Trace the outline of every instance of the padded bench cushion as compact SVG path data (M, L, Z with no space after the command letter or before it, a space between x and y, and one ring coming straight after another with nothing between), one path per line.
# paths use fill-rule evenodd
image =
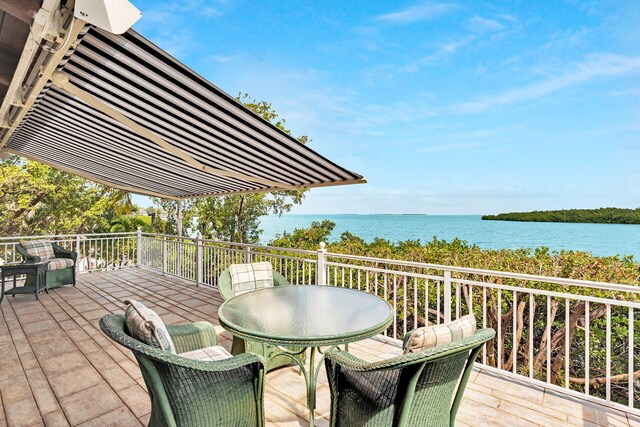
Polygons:
M72 259L66 258L52 258L54 259L50 259L47 268L50 271L52 271L64 269L73 267L74 264Z

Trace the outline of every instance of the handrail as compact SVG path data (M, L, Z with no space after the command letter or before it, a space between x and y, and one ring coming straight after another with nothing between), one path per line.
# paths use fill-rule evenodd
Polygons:
M568 286L578 286L604 290L613 290L627 292L640 293L640 286L633 285L615 284L604 282L591 281L578 279L573 279L531 274L490 270L425 263L390 259L359 256L335 253L327 253L326 258L341 258L355 261L376 262L399 265L399 266L449 271L459 273L516 279L520 280L550 283Z
M316 251L288 248L279 247L264 245L233 242L221 240L200 238L199 241L210 243L224 245L235 246L245 248L260 249L294 253L298 253L310 255L317 255ZM197 237L181 236L143 232L142 235L145 237L165 237L174 239L187 240L195 242L199 239Z
M96 233L64 234L39 235L25 236L4 236L0 237L0 241L11 240L18 242L19 240L30 239L42 239L65 238L74 238L78 236L83 237L97 237L102 236L106 237L111 236L134 236L138 233L134 232L117 232L113 233Z

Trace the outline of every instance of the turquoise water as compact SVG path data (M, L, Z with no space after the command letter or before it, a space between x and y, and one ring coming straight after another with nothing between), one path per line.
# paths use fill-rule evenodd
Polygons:
M519 222L499 221L483 221L478 215L291 215L261 217L261 227L264 231L262 241L266 243L284 231L291 231L295 228L306 228L314 221L329 219L337 224L330 240L337 240L342 232L347 231L370 242L377 237L383 238L393 242L411 239L425 242L430 240L435 236L449 241L455 238L459 238L487 249L548 247L553 250L572 250L587 251L599 256L622 255L634 255L635 260L640 260L640 225L592 224Z

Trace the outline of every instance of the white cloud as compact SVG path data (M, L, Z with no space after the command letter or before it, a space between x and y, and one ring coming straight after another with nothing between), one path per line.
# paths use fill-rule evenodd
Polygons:
M501 23L497 21L477 16L473 16L475 17L470 18L468 26L470 30L476 33L482 34L486 33L499 31L505 29L505 26Z
M441 15L446 14L458 8L457 4L447 3L427 3L406 8L402 10L377 16L375 19L382 22L398 24L405 24L422 21L429 20Z
M425 153L429 153L445 151L467 149L474 148L485 144L483 144L472 142L467 142L465 143L449 143L438 145L433 146L425 147L419 150L420 152Z
M454 110L465 112L482 112L495 107L536 99L568 87L584 83L598 78L615 76L637 72L640 72L640 57L630 57L611 54L598 54L589 56L585 61L575 64L570 70L550 75L546 80L506 91L499 94L485 96L473 101L461 103L454 106Z
M225 64L228 63L236 61L242 58L243 55L239 54L234 54L236 55L210 55L209 58L216 62Z

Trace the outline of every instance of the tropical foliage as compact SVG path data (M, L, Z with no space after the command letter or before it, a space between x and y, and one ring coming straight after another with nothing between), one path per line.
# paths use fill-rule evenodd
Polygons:
M139 228L144 232L149 232L153 231L151 220L151 216L125 215L120 215L112 220L110 229L109 231L113 233L134 232Z
M525 212L504 213L496 215L486 215L481 218L485 220L524 221L533 222L556 222L579 223L597 223L620 224L640 224L640 208L634 209L628 209L614 208L610 208L558 210Z
M70 233L86 233L108 231L110 226L110 218L117 215L130 213L134 208L128 193L92 183L82 178L60 171L39 163L13 156L8 159L0 160L0 235L24 235Z

